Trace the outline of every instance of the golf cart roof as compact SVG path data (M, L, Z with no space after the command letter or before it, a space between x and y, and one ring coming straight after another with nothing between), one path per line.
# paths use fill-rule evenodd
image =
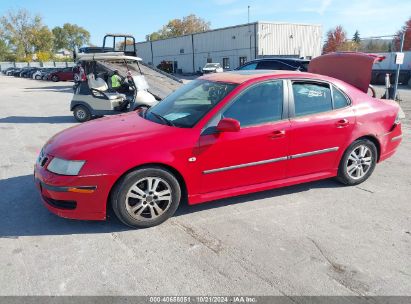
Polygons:
M141 61L143 60L139 57L125 55L124 53L116 52L107 52L103 53L79 53L77 56L76 60L79 61L109 61L128 60L137 61Z

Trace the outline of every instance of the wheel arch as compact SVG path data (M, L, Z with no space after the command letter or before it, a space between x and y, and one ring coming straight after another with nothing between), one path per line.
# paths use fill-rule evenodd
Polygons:
M368 135L362 136L356 139L355 140L355 141L358 140L366 139L372 142L373 142L377 149L377 162L379 162L381 153L381 144L376 136L370 134Z
M181 199L185 201L188 197L187 188L185 180L182 174L175 168L174 167L167 164L154 162L152 163L147 163L133 167L128 170L118 177L111 187L106 201L106 213L107 213L110 202L111 197L113 190L123 177L131 172L139 169L150 168L158 168L166 170L173 174L177 180L181 188Z

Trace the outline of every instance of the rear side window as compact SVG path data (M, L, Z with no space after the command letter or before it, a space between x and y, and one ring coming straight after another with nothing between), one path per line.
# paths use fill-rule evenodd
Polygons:
M329 111L333 110L332 102L330 85L324 83L296 82L292 83L294 99L295 111L295 117L301 116Z
M346 96L341 92L333 86L333 94L334 108L337 109L343 108L347 106L350 103Z

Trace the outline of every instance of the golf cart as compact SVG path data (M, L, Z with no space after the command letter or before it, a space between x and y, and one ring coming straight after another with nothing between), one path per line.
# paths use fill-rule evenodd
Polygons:
M79 77L74 87L74 95L69 109L73 112L74 117L80 122L84 122L96 117L107 115L113 115L136 110L153 106L158 102L153 95L147 91L148 85L143 75L133 75L129 69L130 65L136 64L138 69L138 62L142 60L138 57L128 56L118 52L109 52L105 53L95 53L77 54L77 60L84 76ZM112 71L106 67L110 62L121 63L127 68L126 77L123 78L121 91L112 88L110 82ZM140 70L135 68L134 70Z

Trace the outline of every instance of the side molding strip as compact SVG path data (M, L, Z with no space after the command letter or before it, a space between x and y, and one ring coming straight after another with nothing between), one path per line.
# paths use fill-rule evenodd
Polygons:
M278 162L280 161L287 160L287 157L279 157L281 158L277 158L265 160L254 162L237 165L229 166L230 167L225 167L214 169L207 170L203 171L203 174L207 174L219 172L224 171L237 169L247 167L259 165L270 163Z
M296 154L289 156L289 159L294 159L309 156L320 154L337 151L340 148L338 147L334 147L330 148L319 150L308 152L297 154Z
M207 170L203 171L203 174L209 174L214 173L231 170L243 168L253 166L271 163L293 159L295 159L309 156L321 154L331 152L337 151L340 147L334 147L330 148L303 153L271 159L254 162L247 163L236 165L225 167Z

